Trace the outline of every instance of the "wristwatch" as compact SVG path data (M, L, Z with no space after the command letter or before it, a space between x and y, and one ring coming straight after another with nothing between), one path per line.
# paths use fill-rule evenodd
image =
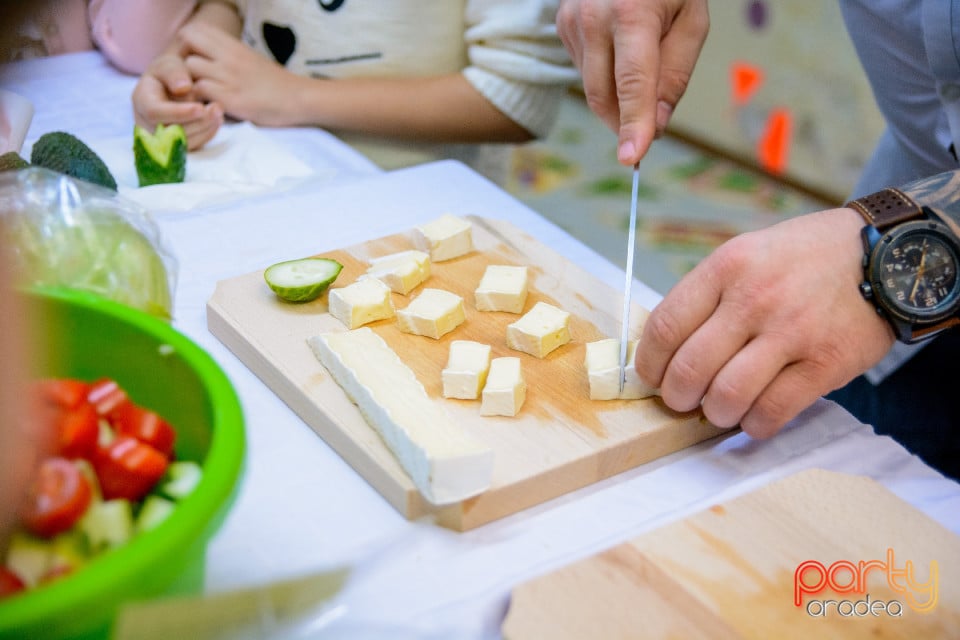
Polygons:
M932 207L919 204L901 189L889 188L854 200L844 205L858 211L867 222L861 233L864 249L863 267L864 279L860 286L861 293L892 326L900 342L913 343L930 338L946 328L960 324L960 238L950 227L957 228L956 221L942 216Z

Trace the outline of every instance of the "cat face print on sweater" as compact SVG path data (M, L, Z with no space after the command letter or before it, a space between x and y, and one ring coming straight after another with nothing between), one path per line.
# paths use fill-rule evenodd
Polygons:
M464 0L294 0L249 0L239 3L244 19L243 40L294 73L319 78L386 75L401 77L434 74L459 70L465 64L464 23Z

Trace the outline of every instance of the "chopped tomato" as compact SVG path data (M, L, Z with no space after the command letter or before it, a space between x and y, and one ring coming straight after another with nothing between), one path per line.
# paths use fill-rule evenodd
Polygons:
M72 409L77 407L86 400L89 392L89 386L86 382L75 379L63 378L65 379L46 379L36 382L34 386L39 398L46 403L64 409Z
M0 599L13 595L24 590L26 586L22 579L15 572L0 564Z
M164 474L168 465L168 459L156 449L128 435L118 435L111 444L98 450L93 462L101 487L102 492L105 499L123 498L135 501L142 499L161 478Z
M131 436L151 446L168 458L172 456L174 443L176 435L173 428L155 412L145 409L128 400L113 410L109 417L109 421L118 434L123 434Z
M62 410L56 421L56 447L54 453L67 458L90 458L96 450L99 432L99 416L94 406L85 401L75 408Z
M37 475L28 492L22 517L25 527L37 536L48 538L71 528L86 511L93 497L93 491L88 481L74 463L62 457L49 457L40 464Z
M96 381L91 385L87 396L87 400L96 407L97 413L102 416L107 416L118 407L127 401L127 394L119 385L116 381L107 378Z

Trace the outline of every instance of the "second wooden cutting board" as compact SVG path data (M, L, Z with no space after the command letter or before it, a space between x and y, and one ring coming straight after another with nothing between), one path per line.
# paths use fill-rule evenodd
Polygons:
M283 303L266 287L261 270L219 282L207 306L208 328L396 508L409 519L428 515L444 526L466 530L564 494L722 433L696 412L680 414L667 409L658 398L635 401L590 401L583 362L586 342L619 335L620 294L509 223L472 217L475 251L458 259L434 264L426 286L450 290L464 297L467 319L460 327L438 340L399 332L394 319L368 324L410 365L430 397L443 404L455 420L495 450L493 487L478 497L438 509L424 500L380 438L313 355L305 340L321 332L346 330L327 310L327 296L306 304ZM572 341L542 360L509 349L505 342L506 325L520 317L514 314L476 311L473 293L487 264L527 265L531 287L525 310L542 300L570 312ZM443 399L440 373L447 360L451 340L475 340L491 345L493 356L520 356L528 390L526 404L515 418L479 416L479 401ZM410 233L390 236L321 255L339 260L345 266L334 286L346 286L366 271L368 259L415 247ZM632 312L632 335L636 337L647 313L636 304ZM405 296L393 294L396 308L406 306L422 287Z
M960 538L869 478L812 468L648 533L599 554L517 586L502 630L508 640L651 639L764 639L797 640L813 638L878 639L960 639Z

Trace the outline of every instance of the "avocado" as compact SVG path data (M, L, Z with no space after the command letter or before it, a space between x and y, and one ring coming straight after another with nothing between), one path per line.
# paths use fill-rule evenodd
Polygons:
M48 169L103 186L116 191L117 183L102 159L83 142L71 134L61 131L45 133L34 143L31 154L31 163Z
M11 151L0 155L0 172L11 170L17 170L29 167L31 165L15 151Z
M179 183L184 181L186 173L187 151L187 142L185 132L180 124L165 125L158 124L153 134L136 124L134 131L134 160L140 186L168 183Z

